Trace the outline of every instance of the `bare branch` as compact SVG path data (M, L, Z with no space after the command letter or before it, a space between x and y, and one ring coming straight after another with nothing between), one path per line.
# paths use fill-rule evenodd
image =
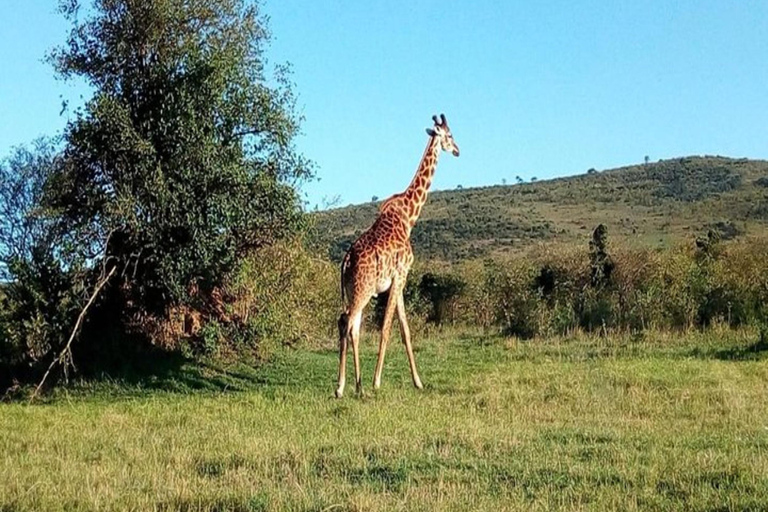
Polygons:
M67 359L67 355L71 353L71 345L78 332L88 310L96 298L103 287L116 272L118 266L113 266L107 275L102 277L96 285L92 294L88 301L80 313L67 343L60 353L58 357L53 360L30 398L29 403L32 403L39 393L53 368L57 363L64 364Z

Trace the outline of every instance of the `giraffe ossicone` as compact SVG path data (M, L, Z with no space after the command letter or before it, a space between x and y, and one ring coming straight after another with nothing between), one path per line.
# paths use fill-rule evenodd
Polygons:
M354 242L344 256L341 267L341 288L342 300L346 299L345 310L339 318L339 361L338 384L335 395L339 398L343 396L346 380L346 364L348 344L352 344L355 373L356 392L361 393L362 389L359 355L360 330L363 310L373 296L390 291L385 311L373 384L375 390L380 386L385 354L394 315L397 313L402 341L405 346L414 386L419 389L423 387L416 367L405 310L403 291L414 258L410 242L410 235L426 201L441 150L459 157L459 149L454 140L444 114L439 117L433 116L433 126L427 129L429 140L413 179L404 192L393 195L381 204L378 216L371 227Z

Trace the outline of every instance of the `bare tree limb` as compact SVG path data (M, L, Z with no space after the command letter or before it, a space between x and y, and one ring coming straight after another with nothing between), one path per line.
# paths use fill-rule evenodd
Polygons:
M53 360L30 398L29 403L32 403L38 395L54 366L58 363L63 364L66 359L66 355L71 352L71 345L78 332L88 310L96 298L103 287L116 272L118 266L114 265L107 275L102 277L97 283L91 296L79 315L67 343L58 356Z

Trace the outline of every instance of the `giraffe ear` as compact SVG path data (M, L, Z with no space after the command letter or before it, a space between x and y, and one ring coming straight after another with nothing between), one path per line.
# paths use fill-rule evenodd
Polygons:
M431 128L427 128L426 131L426 132L430 137L434 137L438 134Z

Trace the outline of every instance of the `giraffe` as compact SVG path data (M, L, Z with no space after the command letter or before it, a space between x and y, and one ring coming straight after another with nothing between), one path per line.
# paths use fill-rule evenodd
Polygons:
M395 310L398 316L401 337L406 349L413 383L418 390L423 387L416 368L408 324L406 319L403 294L407 276L414 259L410 242L410 235L425 203L437 164L440 151L449 151L455 156L459 157L459 149L454 140L445 117L442 113L439 119L433 115L434 125L426 130L430 138L414 177L406 190L387 199L380 206L378 216L373 225L356 240L344 256L341 267L341 293L343 302L346 294L346 309L338 319L339 337L339 362L338 385L335 394L338 399L343 396L346 379L346 364L348 344L352 344L355 373L356 392L361 395L362 389L359 354L360 327L363 310L372 297L390 290L385 310L373 383L374 390L380 387L384 359Z

